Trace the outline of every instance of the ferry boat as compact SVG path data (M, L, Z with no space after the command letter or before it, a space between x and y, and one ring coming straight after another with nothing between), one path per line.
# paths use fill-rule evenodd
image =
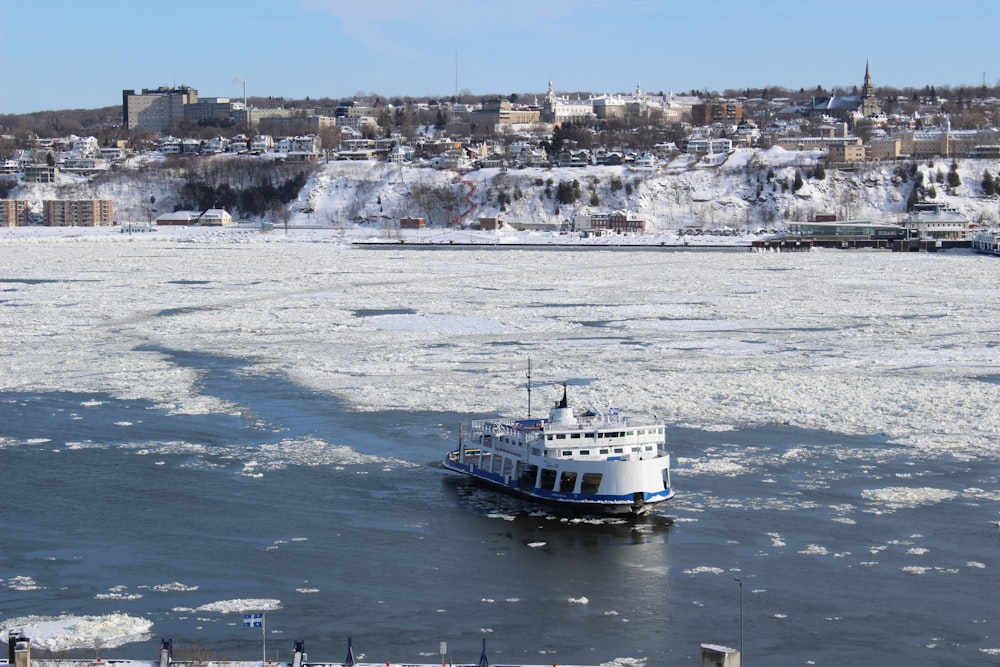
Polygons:
M1000 229L981 229L974 234L971 247L976 252L989 255L1000 256Z
M654 504L673 498L670 476L670 456L665 447L665 426L662 422L625 418L614 407L601 414L590 410L577 414L569 404L565 383L562 398L551 409L548 418L530 418L516 419L481 419L464 422L459 429L459 449L449 452L442 462L446 469L469 476L486 485L518 496L572 510L586 512L643 514Z

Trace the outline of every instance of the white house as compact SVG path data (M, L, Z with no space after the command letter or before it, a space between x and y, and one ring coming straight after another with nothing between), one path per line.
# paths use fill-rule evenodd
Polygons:
M198 219L198 224L202 226L225 226L233 224L232 216L224 209L207 209Z

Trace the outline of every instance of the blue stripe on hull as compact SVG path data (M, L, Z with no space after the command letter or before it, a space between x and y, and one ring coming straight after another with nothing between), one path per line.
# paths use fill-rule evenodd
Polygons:
M443 466L447 469L465 474L476 480L512 494L527 498L565 506L585 508L595 508L632 507L635 503L634 494L620 495L588 495L551 491L523 485L514 479L507 483L501 475L480 469L472 464L465 464L445 459ZM643 494L643 503L651 504L667 500L673 497L672 489L668 488L660 492Z

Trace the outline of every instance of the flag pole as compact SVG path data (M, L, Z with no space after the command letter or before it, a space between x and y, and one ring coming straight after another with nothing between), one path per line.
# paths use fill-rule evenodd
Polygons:
M262 667L266 666L267 661L266 656L266 612L262 612L262 625L261 623L262 631Z

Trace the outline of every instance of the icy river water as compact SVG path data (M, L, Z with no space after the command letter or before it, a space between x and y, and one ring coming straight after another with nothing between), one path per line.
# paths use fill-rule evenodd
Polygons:
M0 489L6 529L0 557L0 625L10 629L28 617L131 615L153 622L148 635L105 654L152 659L160 637L172 637L179 656L252 659L261 655L261 632L244 628L239 600L267 600L267 655L286 660L294 640L304 640L312 660L341 660L349 635L366 661L436 662L443 641L455 663L475 663L485 637L493 664L595 664L632 658L653 665L697 665L701 642L740 646L750 664L797 665L982 663L1000 659L1000 288L1000 262L967 254L917 255L823 252L794 255L361 250L311 239L177 237L150 239L8 239L0 244L0 315L6 340L0 358ZM438 467L464 418L523 412L525 366L531 356L536 406L559 397L564 379L581 403L658 416L667 422L677 498L637 521L563 517L471 485Z

